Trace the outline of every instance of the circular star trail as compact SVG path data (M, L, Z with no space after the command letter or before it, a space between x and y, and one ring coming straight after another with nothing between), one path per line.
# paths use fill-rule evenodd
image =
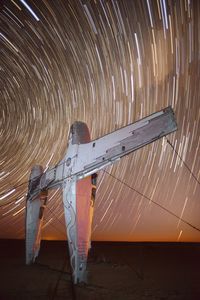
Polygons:
M200 189L200 100L200 67L199 63L200 43L200 1L141 0L85 1L44 0L40 1L2 0L0 6L0 223L1 230L0 238L24 238L24 224L25 202L30 171L35 164L40 164L45 168L55 165L62 159L67 148L67 141L70 127L73 122L78 120L86 122L94 139L170 105L174 108L178 126L178 131L124 158L115 165L99 173L92 239L97 240L143 241L200 241L200 203L199 199ZM51 193L45 215L42 237L46 239L66 239L61 192L56 190Z

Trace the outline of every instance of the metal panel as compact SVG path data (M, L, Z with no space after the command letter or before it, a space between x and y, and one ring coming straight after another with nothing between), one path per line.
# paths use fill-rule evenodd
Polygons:
M40 192L38 192L33 198L32 194L37 186L43 171L41 166L34 166L31 172L29 186L27 198L26 209L26 264L31 264L35 259L38 254L39 250L39 245L40 244L36 243L38 235L39 229L39 218L41 203L40 196Z
M79 145L78 151L78 155L79 159L73 170L71 175L75 174L77 176L86 176L92 173L93 169L96 172L100 168L102 168L107 165L112 163L116 160L164 136L176 130L177 126L174 115L173 110L169 107L161 111L145 118L135 123L131 124L116 131L91 142L83 145Z

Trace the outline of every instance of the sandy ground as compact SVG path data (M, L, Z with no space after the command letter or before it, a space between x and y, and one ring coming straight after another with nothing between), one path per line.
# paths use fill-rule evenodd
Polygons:
M93 247L89 255L88 268L88 284L75 287L72 284L71 280L67 248L66 242L42 242L40 255L35 265L29 267L25 266L24 259L24 241L6 241L0 240L0 300L21 299L77 299L98 300L109 299L124 300L128 299L135 300L200 300L200 244L140 243L93 243Z

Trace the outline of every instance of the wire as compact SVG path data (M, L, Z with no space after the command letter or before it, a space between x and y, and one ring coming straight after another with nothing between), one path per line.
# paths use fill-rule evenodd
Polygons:
M189 167L176 150L175 148L169 140L165 137L167 141L167 142L171 147L173 150L183 163L184 165L199 185L200 185L200 182ZM22 183L19 185L12 188L6 192L5 192L1 194L0 193L0 197L8 193L12 190L17 188L25 184L29 184L29 183L37 180L45 173L42 173L42 174L36 177L32 180L29 179L27 182ZM50 172L53 169L59 166L64 165L66 161L61 162L63 163L59 163L53 167L47 170L46 173ZM154 201L143 195L138 191L136 189L135 191L148 199L152 202L154 203ZM71 177L70 175L65 177L62 179L65 180ZM0 207L3 206L7 205L11 202L4 204L0 205ZM188 225L190 224L190 226L196 229L195 226L191 225L189 222ZM177 215L174 214L174 216L180 219ZM122 180L121 182L125 185L126 185ZM128 187L133 189L134 190L132 187L128 186ZM76 174L73 174L73 176L76 176ZM173 213L169 211L169 213L173 214ZM163 209L168 210L163 207ZM118 180L120 179L115 178ZM50 181L49 186L51 183ZM48 184L47 187L45 188L48 188ZM159 206L158 202L157 205ZM107 174L109 174L108 171ZM184 222L187 223L187 221ZM111 173L110 175L112 176Z
M7 194L14 189L16 189L26 184L27 185L31 183L29 182L32 182L37 181L40 177L41 179L42 175L47 174L51 171L59 166L61 166L65 164L66 162L65 160L64 162L56 164L55 166L50 168L44 173L40 174L40 175L33 178L34 179L29 179L29 180L18 185L16 185L11 188L5 192L1 193L0 196L1 197ZM62 179L65 180L72 177L73 176L69 175L65 177ZM0 203L0 207L6 205L7 205L11 202L1 205ZM48 187L51 183L50 181L50 183L44 188L48 188ZM75 174L72 175L75 176L79 173L75 173Z
M200 181L198 179L186 163L179 154L176 150L175 148L169 140L165 137L165 140L166 138L168 144L170 145L173 150L183 163L184 165L190 173L195 180L196 180L199 185L200 185Z
M34 264L40 267L47 268L48 270L64 274L69 275L71 275L71 272L64 271L63 272L61 268L61 270L53 268L51 266L41 263L40 263L36 261Z
M22 186L23 185L27 184L28 182L29 184L30 179L29 181L21 183L21 184L14 186L6 191L6 192L1 193L0 196L1 197L7 194L14 189L16 189Z
M51 222L47 225L53 227L55 229L56 229L57 232L62 233L62 235L66 237L66 233L61 230L61 229L56 227L53 223L51 223ZM44 221L48 219L46 218L44 218ZM44 225L45 227L45 224ZM42 229L43 231L43 228Z
M66 267L67 263L67 259L65 257L62 268L60 271L60 273L58 277L56 282L55 287L52 294L51 300L54 300L56 296L57 292L60 282L61 279L63 275L65 267Z
M48 206L48 204L46 207L51 213L59 222L61 225L65 227L65 224L62 222L60 220L56 215Z
M5 191L2 193L0 193L0 197L1 197L7 194L14 189L16 189L26 184L27 185L31 183L29 182L33 182L36 181L40 178L41 178L43 174L47 174L53 169L59 166L64 165L66 161L64 161L64 162L56 164L55 166L48 169L47 170L45 173L40 174L40 175L33 178L34 179L29 179L29 180L22 183L18 185L16 185L6 191ZM68 178L70 177L72 176L68 176ZM8 204L7 202L5 205ZM4 206L2 205L0 205L0 206Z
M166 208L160 204L156 202L147 196L140 192L134 188L130 186L126 183L116 177L105 170L103 171L106 173L130 189L134 191L149 201L153 203L170 214L180 220L184 223L191 227L192 228L200 232L200 229L177 215Z

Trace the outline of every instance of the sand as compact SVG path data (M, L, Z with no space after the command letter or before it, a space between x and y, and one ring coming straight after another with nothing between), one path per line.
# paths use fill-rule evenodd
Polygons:
M128 300L195 300L200 300L200 244L182 243L109 243L93 242L88 261L88 283L86 284L74 287L71 280L68 254L66 242L50 242L42 241L40 255L35 264L29 267L25 265L24 241L14 240L0 240L0 300L20 299L76 299L101 300L105 299Z

